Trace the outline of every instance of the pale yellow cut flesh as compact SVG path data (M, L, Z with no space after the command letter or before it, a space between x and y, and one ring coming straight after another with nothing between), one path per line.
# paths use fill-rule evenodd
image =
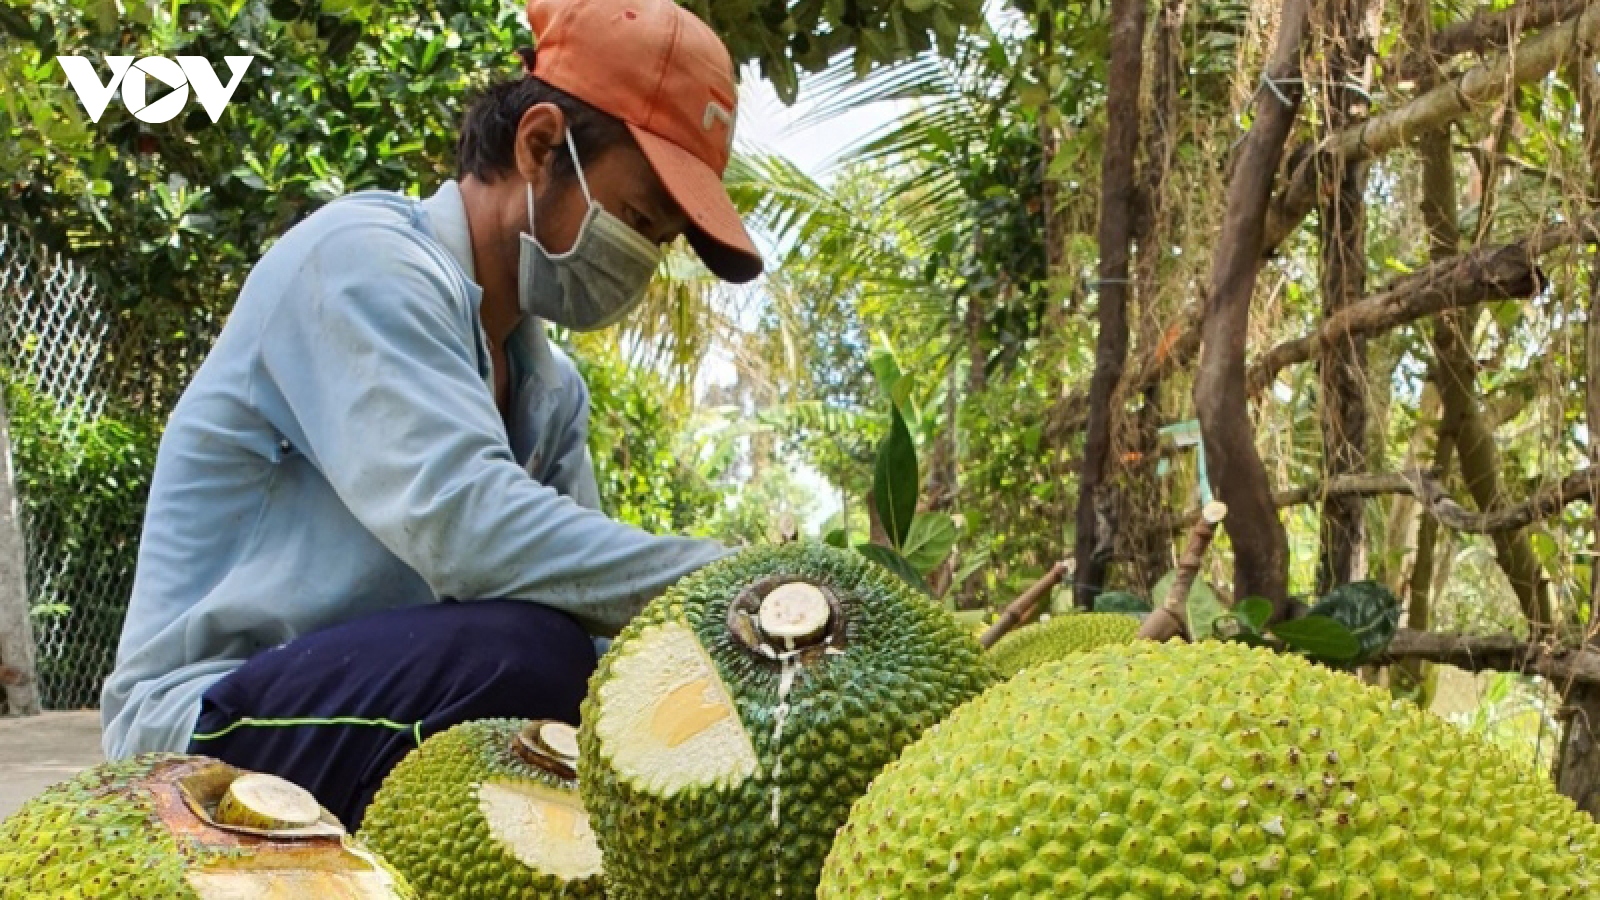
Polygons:
M495 839L518 860L535 871L569 881L591 877L601 872L601 852L580 799L575 791L563 791L531 783L484 783L478 787L479 808Z
M603 755L609 757L618 774L640 788L658 796L670 796L691 785L735 785L757 773L759 763L751 740L742 723L727 688L692 631L677 622L650 627L629 643L613 664L612 675L597 691L599 713L595 727Z
M828 625L831 612L825 596L817 586L801 582L792 582L778 586L762 599L759 609L759 621L762 632L773 639L803 640L821 633Z
M394 900L400 896L392 887L392 881L376 873L334 873L266 871L262 872L193 873L186 877L190 886L201 900L305 900L312 897L321 900Z
M323 812L312 794L292 782L268 774L248 773L232 781L218 805L215 817L220 824L265 830L276 830L302 828L319 823Z
M371 855L360 847L346 844L342 852L330 859L321 856L322 865L332 865L325 869L295 868L290 865L254 867L264 859L242 859L234 865L224 864L187 873L186 880L200 900L354 900L398 900L401 896L393 876L381 867Z

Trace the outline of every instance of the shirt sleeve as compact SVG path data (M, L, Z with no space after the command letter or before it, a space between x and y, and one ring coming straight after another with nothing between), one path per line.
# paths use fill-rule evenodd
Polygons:
M326 479L354 517L443 597L527 599L566 611L595 634L613 635L642 605L678 579L727 552L715 543L653 534L619 523L531 478L513 459L497 410L478 370L475 327L451 273L436 253L404 228L366 224L338 231L309 252L261 332L259 390L275 392L287 414L281 428ZM581 497L584 476L575 461L571 477ZM569 454L582 454L583 428Z

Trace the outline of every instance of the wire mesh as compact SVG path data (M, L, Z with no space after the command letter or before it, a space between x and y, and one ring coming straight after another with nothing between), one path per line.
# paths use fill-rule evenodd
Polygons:
M38 245L21 229L0 225L0 369L4 374L26 558L27 584L42 705L52 710L97 707L101 684L111 669L133 581L139 531L159 426L186 377L162 368L173 355L194 365L209 347L213 332L166 334L115 308L83 267ZM176 352L156 345L175 339L187 345Z

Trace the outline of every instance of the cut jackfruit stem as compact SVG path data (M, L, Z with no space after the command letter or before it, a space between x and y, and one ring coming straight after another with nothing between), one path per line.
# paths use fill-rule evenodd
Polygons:
M564 759L575 761L579 753L576 728L567 723L555 721L546 721L538 727L538 739L545 749Z
M758 614L761 630L768 638L782 643L785 649L815 642L830 625L832 611L824 593L815 585L804 582L789 582L776 587L761 600Z
M564 779L571 780L576 778L576 765L577 755L576 732L570 725L552 720L535 720L522 727L512 739L510 750L526 763Z
M279 830L303 828L317 824L321 820L322 809L311 793L287 780L269 774L249 773L239 777L230 784L218 805L214 818L219 824L264 830Z

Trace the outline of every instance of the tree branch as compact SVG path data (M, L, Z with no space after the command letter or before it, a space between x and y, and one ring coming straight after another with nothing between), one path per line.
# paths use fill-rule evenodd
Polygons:
M1380 666L1404 660L1419 660L1448 664L1473 672L1489 670L1539 675L1563 685L1570 682L1591 684L1600 683L1600 652L1593 648L1572 648L1546 643L1530 643L1513 635L1473 636L1400 629L1385 653L1374 662Z
M1390 287L1326 318L1314 333L1276 345L1252 364L1246 390L1254 397L1271 384L1285 367L1319 357L1326 349L1357 338L1369 337L1448 309L1468 307L1487 300L1535 297L1545 281L1530 251L1531 240L1503 246L1481 248L1428 267L1396 281ZM1590 221L1600 226L1600 217Z
M1548 27L1579 15L1588 4L1590 0L1525 0L1508 8L1500 10L1485 10L1472 17L1441 29L1433 35L1432 53L1417 48L1399 63L1397 74L1401 80L1415 80L1431 72L1439 65L1455 56L1468 53L1481 54L1506 48L1519 34Z
M1600 3L1590 3L1581 15L1520 42L1514 49L1482 64L1395 109L1338 132L1312 152L1297 152L1287 187L1275 199L1269 213L1263 254L1271 254L1299 225L1315 205L1319 174L1333 158L1347 162L1381 156L1423 133L1442 127L1472 112L1476 105L1500 101L1509 87L1531 83L1549 75L1574 48L1581 48L1600 38Z
M1451 497L1432 475L1423 472L1395 473L1368 473L1344 475L1322 484L1304 486L1277 492L1273 496L1275 508L1283 508L1307 504L1329 497L1371 497L1395 494L1409 494L1417 497L1427 511L1445 526L1463 533L1490 534L1517 530L1556 514L1572 503L1600 499L1600 471L1587 467L1568 476L1560 482L1542 487L1522 502L1478 512L1469 511ZM1174 531L1189 527L1200 519L1201 510L1195 509L1168 520L1169 527Z
M1316 332L1275 346L1252 365L1247 386L1252 396L1265 389L1284 367L1314 359L1319 349L1352 335L1371 336L1439 312L1494 299L1517 299L1535 296L1546 281L1532 261L1555 249L1575 243L1600 243L1600 213L1579 222L1551 227L1508 245L1482 248L1427 267L1403 278L1325 321ZM1199 345L1198 303L1168 327L1160 343L1141 357L1118 393L1130 397L1158 383L1192 360ZM1087 411L1087 394L1080 391L1066 396L1051 412L1045 425L1052 438L1083 428Z

